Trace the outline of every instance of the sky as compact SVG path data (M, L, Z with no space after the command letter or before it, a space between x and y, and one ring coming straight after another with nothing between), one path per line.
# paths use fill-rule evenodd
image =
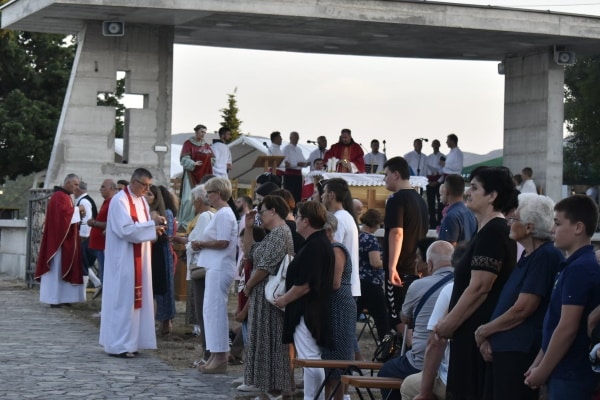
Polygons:
M198 46L176 45L174 51L172 134L190 132L197 123L205 124L210 132L218 130L222 118L219 110L227 106L227 96L235 90L242 132L265 137L277 129L287 141L290 131L299 131L301 141L314 140L320 135L326 136L330 145L337 142L341 128L351 128L355 140L368 150L371 139L385 140L388 157L411 152L414 138L429 138L423 148L425 153L431 153L431 141L436 138L442 142L442 152L446 152L445 139L450 132L459 136L459 147L464 151L483 154L503 147L503 123L504 77L497 73L497 62L429 60L393 58L324 55L217 48ZM600 1L584 0L472 0L459 3L513 7L593 15L600 15Z

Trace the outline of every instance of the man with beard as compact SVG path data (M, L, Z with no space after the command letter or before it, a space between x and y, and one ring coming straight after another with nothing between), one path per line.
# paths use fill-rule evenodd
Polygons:
M344 128L341 132L339 142L331 146L330 150L325 153L324 161L326 164L329 159L334 158L338 160L336 164L336 171L346 173L365 173L364 153L359 144L355 143L352 138L350 129Z
M214 175L222 177L228 177L228 173L232 167L232 158L231 153L227 144L231 141L232 137L231 130L226 127L219 128L219 139L213 139L212 149L215 159L212 171Z

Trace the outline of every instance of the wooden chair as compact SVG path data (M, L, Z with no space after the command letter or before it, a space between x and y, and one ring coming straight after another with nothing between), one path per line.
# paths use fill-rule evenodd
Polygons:
M324 380L321 384L315 396L316 400L325 387L326 383L334 369L343 369L342 375L347 375L355 372L362 376L363 376L362 370L371 370L371 374L376 370L380 369L383 363L370 361L348 360L328 360L306 359L295 359L293 363L295 367L310 368L327 368L331 370L326 376ZM337 386L333 392L334 394L337 389Z
M374 400L375 398L370 389L399 389L403 381L403 379L386 377L366 376L343 375L341 378L341 382L354 387L360 399L365 400L360 390L363 387L369 395L370 399Z

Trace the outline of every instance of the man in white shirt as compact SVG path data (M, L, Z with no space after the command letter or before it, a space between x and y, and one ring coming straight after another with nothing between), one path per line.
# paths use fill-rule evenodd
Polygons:
M441 211L444 206L440 204L439 187L440 183L439 180L442 174L442 167L440 164L440 160L445 159L445 155L439 151L440 145L440 140L434 139L431 145L434 152L427 157L427 171L426 175L428 179L428 184L426 188L427 201L429 213L429 229L435 229L440 224L442 216Z
M442 171L444 175L455 174L461 174L463 167L463 154L461 150L457 147L458 141L458 137L454 134L448 134L446 143L450 150L445 161L440 159L440 164L442 167Z
M309 165L301 150L297 145L299 140L299 133L294 131L290 133L290 143L283 149L285 169L283 187L292 193L296 202L301 202L302 182L302 168Z
M232 158L231 153L227 144L232 140L231 130L226 127L219 128L219 139L214 139L213 141L212 148L215 159L213 167L213 175L221 177L228 177L228 173L232 167Z
M268 148L271 156L284 156L283 152L281 148L282 140L281 133L278 131L273 131L270 136L271 144ZM279 176L284 176L285 165L283 161L278 167L276 171L271 172Z
M323 160L326 152L327 152L327 138L324 136L320 136L317 138L317 142L318 148L314 150L309 154L308 161L312 171L313 169L314 171L314 164L315 160L319 159Z
M404 159L407 161L409 166L412 170L417 176L425 176L427 173L427 156L422 153L422 143L423 139L418 138L413 141L414 150L404 155Z
M80 181L79 186L75 187L74 194L76 197L75 202L76 206L83 206L84 211L80 212L81 222L79 226L79 233L81 249L81 265L83 269L84 279L84 291L87 287L88 279L91 280L95 288L99 288L101 286L101 282L92 268L91 268L96 260L95 254L88 249L91 227L87 225L88 220L96 217L97 213L97 208L95 202L87 193L87 183L83 181Z
M530 167L526 167L522 169L522 171L521 175L522 175L523 182L521 186L521 193L531 193L538 194L537 189L535 184L532 178L533 172L532 168Z
M380 143L377 139L373 139L370 144L371 148L371 152L366 154L364 157L365 165L365 169L366 173L383 173L383 166L387 160L387 158L385 154L379 152Z

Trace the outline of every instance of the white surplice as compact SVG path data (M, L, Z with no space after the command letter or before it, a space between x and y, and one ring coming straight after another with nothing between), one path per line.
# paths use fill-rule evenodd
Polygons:
M156 343L152 283L151 260L151 241L157 239L155 223L149 219L149 208L145 198L135 196L129 188L137 212L138 222L134 223L131 216L128 198L124 190L119 192L112 198L109 210L107 223L100 335L100 343L108 354L118 354L126 352L135 352L142 349L156 349ZM134 309L134 262L133 243L142 243L142 308Z
M85 293L85 285L81 284L73 284L62 279L62 247L59 248L50 263L50 271L40 277L40 302L48 304L57 305L67 303L72 303L83 302L86 300ZM80 221L80 215L78 207L74 207L71 219L71 224L78 224ZM74 268L81 267L80 265L75 265Z

